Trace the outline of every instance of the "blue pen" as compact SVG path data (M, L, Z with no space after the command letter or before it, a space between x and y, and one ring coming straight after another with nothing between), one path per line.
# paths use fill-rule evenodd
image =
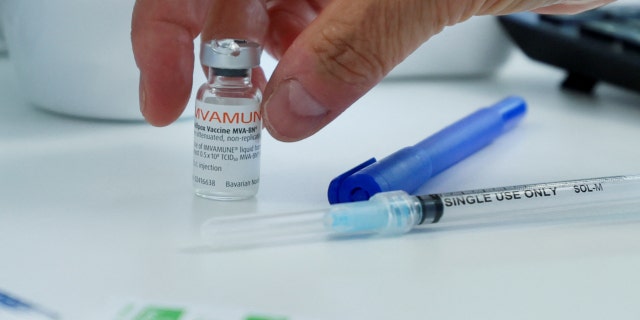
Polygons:
M480 204L490 211L516 210L519 205L536 207L537 202L499 201L508 198L528 199L526 194L561 194L573 203L582 201L571 197L574 182L562 184L560 189L557 184L521 186L511 188L498 188L493 191L480 190L458 193L415 196L410 195L429 179L482 148L516 125L526 112L526 104L522 98L511 96L493 105L477 111L413 146L404 148L379 161L373 158L334 179L329 186L328 197L332 205L329 209L267 215L259 214L213 218L202 226L202 236L211 247L224 250L228 249L290 243L320 239L327 239L370 234L395 235L405 233L419 225L438 222L445 211L455 213L456 209L469 209L477 211ZM601 186L607 179L580 182L586 186ZM557 202L555 197L545 197L552 205ZM496 206L485 206L490 203L500 205Z
M388 191L402 190L408 193L412 193L434 176L445 170L458 162L489 144L503 133L514 127L526 113L526 102L520 97L510 96L489 107L482 108L431 136L412 146L404 148L379 161L372 158L332 180L329 186L328 195L330 204L367 200L375 194Z
M0 318L7 319L3 316L8 316L9 319L51 320L59 319L58 315L50 311L44 309L31 303L26 302L14 296L0 290Z

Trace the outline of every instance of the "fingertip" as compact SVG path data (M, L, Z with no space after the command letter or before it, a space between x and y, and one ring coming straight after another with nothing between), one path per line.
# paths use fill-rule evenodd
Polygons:
M190 90L192 83L191 79L180 81L182 82L166 83L157 80L150 84L144 76L140 77L140 110L145 120L150 124L154 126L161 127L166 126L172 123L180 117L184 111L190 97ZM172 92L172 94L167 94L166 91Z
M289 79L279 83L276 88L272 91L263 105L263 113L265 126L271 135L278 140L289 142L298 141L311 136L335 118L332 111L321 103L308 92L297 79Z
M143 112L143 115L146 121L150 124L157 127L162 127L167 126L171 124L177 120L182 114L186 107L186 103L184 103L182 108L178 109L172 106L171 108L157 108L155 112ZM158 111L167 111L165 112L156 112Z
M366 0L332 2L307 28L298 35L284 53L267 86L263 107L265 127L275 138L284 141L296 141L309 137L327 125L379 82L389 70L419 45L423 33L411 32L412 37L397 37L397 31L403 31L405 16L417 10L411 5L404 5L391 16L387 15L388 9L399 9L395 5ZM377 23L390 17L398 20L393 29ZM422 32L428 34L430 30Z
M302 36L289 48L278 64L266 87L263 105L263 113L265 126L271 135L276 139L288 142L298 141L311 136L327 125L378 82L379 78L377 73L356 75L357 81L350 77L342 77L335 72L328 71L328 65L322 55L309 48L314 48L313 38Z
M140 111L143 115L144 116L145 115L146 103L146 88L144 82L143 76L141 73L139 80L139 103Z
M194 44L193 39L200 33L212 1L208 0L188 1L156 0L138 0L135 5L132 18L131 40L135 61L140 71L139 92L139 104L141 112L146 121L155 126L165 126L178 119L183 112L191 93L192 87L194 67Z
M134 45L137 65L140 71L139 90L139 104L141 112L146 121L155 126L165 126L173 122L182 114L191 93L194 69L194 56L193 39L187 30L179 26L173 26L156 23L149 25L145 38L140 36L134 39Z

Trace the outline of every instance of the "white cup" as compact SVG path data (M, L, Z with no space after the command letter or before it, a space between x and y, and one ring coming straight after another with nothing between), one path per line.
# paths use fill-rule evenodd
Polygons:
M134 61L130 37L131 16L134 0L0 0L0 11L9 50L9 57L16 70L17 79L25 97L36 106L59 113L82 117L121 120L141 120L138 95L139 73ZM194 69L194 84L200 84L206 80L200 68ZM185 115L191 115L193 108L187 108ZM198 40L194 51L199 51Z

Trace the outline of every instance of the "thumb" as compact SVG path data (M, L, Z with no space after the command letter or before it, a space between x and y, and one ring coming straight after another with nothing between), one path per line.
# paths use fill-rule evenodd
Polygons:
M410 0L399 1L391 0L338 0L332 2L296 39L284 54L265 89L263 109L265 126L276 139L287 141L296 141L312 135L330 122L380 81L395 66L432 35L440 31L449 22L434 13L441 12L443 8L430 8L438 1Z

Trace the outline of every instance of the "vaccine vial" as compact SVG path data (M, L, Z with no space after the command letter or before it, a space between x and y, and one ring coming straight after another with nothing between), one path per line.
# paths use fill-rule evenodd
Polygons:
M260 142L262 125L260 107L262 95L259 89L251 84L251 68L259 66L261 49L258 44L244 40L224 39L203 43L200 56L202 64L208 67L208 81L198 89L195 106L193 176L193 183L196 195L206 198L220 200L238 200L252 197L257 193L260 179Z

